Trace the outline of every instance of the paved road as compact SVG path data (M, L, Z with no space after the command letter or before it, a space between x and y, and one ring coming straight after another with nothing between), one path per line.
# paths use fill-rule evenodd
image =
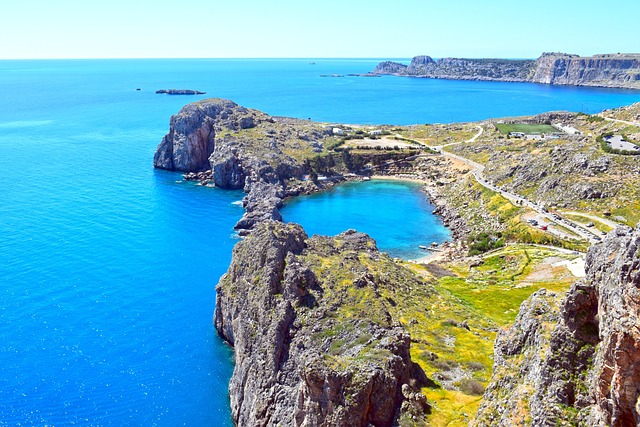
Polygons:
M561 217L559 215L550 213L542 207L531 201L514 193L509 192L500 188L486 180L483 175L485 167L481 164L461 156L448 152L444 151L445 147L464 143L473 142L483 133L483 128L478 126L479 132L468 140L464 141L455 142L438 146L429 147L447 157L454 158L470 166L474 177L479 184L493 191L498 193L516 205L527 206L549 222L555 222L562 225L580 237L590 242L595 243L601 240L598 230L592 230L577 223ZM412 160L419 157L427 157L432 156L420 154L407 159Z
M577 223L548 212L541 206L517 194L509 192L500 188L486 180L483 175L485 166L464 157L448 152L444 151L444 147L462 143L458 142L436 147L432 147L447 157L453 158L463 162L470 166L472 170L472 174L479 184L491 190L500 194L515 204L528 207L550 222L555 222L564 226L582 238L593 243L597 242L601 240L597 230L592 230ZM472 142L483 133L480 126L480 131L472 138L464 142Z

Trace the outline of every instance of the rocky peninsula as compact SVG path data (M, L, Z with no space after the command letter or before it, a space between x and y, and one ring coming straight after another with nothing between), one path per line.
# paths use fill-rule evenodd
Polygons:
M230 267L218 284L214 323L219 334L235 349L235 366L229 389L233 419L237 426L285 426L496 425L636 425L640 419L638 378L640 362L638 281L640 230L620 226L602 216L621 222L637 222L639 157L604 153L594 137L608 132L639 136L640 104L595 116L563 112L469 124L359 127L275 117L218 98L189 104L170 120L170 130L158 147L153 161L156 168L181 171L203 184L245 191L245 214L236 226L246 237L235 246ZM457 239L440 250L454 256L420 264L395 260L379 252L373 239L352 229L334 237L308 236L299 225L282 223L278 208L284 198L321 190L337 181L385 174L421 180ZM587 246L572 229L584 215L609 235L589 249L586 259L586 277L576 283L574 271L564 267L581 260L574 250ZM497 125L539 126L548 122L574 132L551 138L509 138ZM532 215L548 215L546 208L573 220L553 234L524 220ZM511 194L523 194L532 200L525 204ZM572 248L562 251L539 243ZM595 191L573 191L588 186Z
M560 53L543 53L537 60L483 59L445 58L436 60L426 55L414 57L409 65L388 61L380 63L370 74L375 75L387 74L401 76L448 79L526 82L559 85L589 86L640 89L640 54L606 54L583 57L577 55Z
M236 245L231 266L216 288L215 326L221 336L234 347L236 364L230 386L232 417L238 426L298 425L317 426L391 426L402 420L421 420L428 409L426 398L418 391L428 381L422 369L410 359L410 337L391 310L397 287L425 286L414 274L396 264L387 256L379 253L373 240L365 235L351 230L334 237L307 236L300 226L272 221L261 222L245 240Z

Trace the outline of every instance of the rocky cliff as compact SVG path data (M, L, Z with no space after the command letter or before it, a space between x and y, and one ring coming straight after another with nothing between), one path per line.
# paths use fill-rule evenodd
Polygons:
M275 118L257 110L242 107L229 100L217 99L207 99L187 105L171 118L169 131L157 148L154 158L154 167L162 169L186 172L208 171L204 174L195 175L221 188L232 189L244 189L247 194L244 203L246 214L237 224L237 229L250 229L259 221L267 219L281 220L278 209L284 197L292 192L301 191L299 187L293 189L290 180L301 180L304 174L310 171L304 160L316 153L323 153L323 141L331 135L331 131L318 124L306 121L286 118ZM307 186L314 186L310 181Z
M393 299L380 297L398 286L425 286L417 277L378 252L374 241L364 234L348 231L335 237L307 236L299 225L263 220L248 237L234 248L232 263L218 285L214 323L220 335L235 348L235 367L230 386L232 416L237 426L392 426L402 419L420 423L428 408L426 399L417 391L426 380L424 373L409 357L410 337L389 312Z
M537 60L530 80L537 83L554 84L595 86L640 88L640 55L630 55L618 54L598 55L591 57L580 57L576 55L572 55L553 53L545 53Z
M431 78L529 82L549 84L635 88L640 89L640 55L632 54L610 54L585 57L560 53L545 53L536 60L480 59L446 58L435 60L428 56L415 56L409 66L390 61L381 62L371 73L375 75L386 74Z
M219 99L211 99L189 104L182 108L179 113L171 117L169 133L165 136L156 150L154 157L154 166L161 169L188 172L210 169L209 157L213 154L218 145L218 151L229 151L229 142L222 138L216 139L217 134L226 129L233 130L240 128L244 129L256 126L256 121L267 120L266 115L255 110L249 110L239 106L231 101ZM234 170L229 174L217 177L221 186L242 187L244 180L241 171Z
M476 426L498 426L521 425L544 426L567 425L600 426L640 426L640 229L625 228L617 229L606 237L603 242L590 248L587 257L587 277L574 285L564 297L541 291L533 295L522 306L515 324L509 329L500 333L495 343L494 373L475 422Z

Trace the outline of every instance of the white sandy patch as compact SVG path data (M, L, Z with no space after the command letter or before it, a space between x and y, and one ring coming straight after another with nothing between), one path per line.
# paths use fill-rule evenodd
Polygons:
M576 277L581 278L586 276L585 267L585 261L581 256L573 260L566 260L554 263L552 267L557 267L564 266Z

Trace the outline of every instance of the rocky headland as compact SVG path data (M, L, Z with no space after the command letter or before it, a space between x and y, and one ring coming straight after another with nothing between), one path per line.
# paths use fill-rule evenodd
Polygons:
M208 99L186 105L170 119L170 129L157 148L154 157L154 168L184 172L186 179L199 181L204 184L226 189L243 189L247 194L243 201L244 215L235 227L244 234L262 220L282 220L278 209L286 197L312 193L346 179L348 174L354 179L353 173L372 174L362 169L365 164L372 161L378 164L389 159L409 157L414 153L398 153L376 152L353 158L349 152L331 150L344 142L344 138L334 135L332 126L298 119L270 116L260 111L239 106L232 101L220 99Z
M237 426L370 426L392 426L401 419L419 421L429 408L426 399L419 391L426 381L425 373L410 359L410 336L391 312L395 286L425 286L414 274L397 265L387 256L379 253L373 240L364 234L348 231L335 237L307 236L299 225L265 221L234 248L232 264L217 286L215 326L221 336L234 347L236 364L230 386L232 416Z
M237 224L236 229L247 230L264 219L282 220L278 209L285 196L314 191L318 186L311 181L306 181L302 178L311 170L304 160L315 152L322 152L323 141L331 135L331 131L320 125L300 120L284 118L275 118L259 111L242 107L228 100L218 99L208 99L187 105L171 118L169 131L157 148L154 158L154 167L162 169L186 172L186 179L193 179L225 189L243 189L247 194L243 202L246 214Z
M392 75L431 78L523 82L529 82L547 84L608 87L640 89L640 54L606 54L589 57L560 53L543 53L537 60L483 59L445 58L436 60L424 55L414 57L409 65L388 61L381 62L370 74L375 75L391 74Z

